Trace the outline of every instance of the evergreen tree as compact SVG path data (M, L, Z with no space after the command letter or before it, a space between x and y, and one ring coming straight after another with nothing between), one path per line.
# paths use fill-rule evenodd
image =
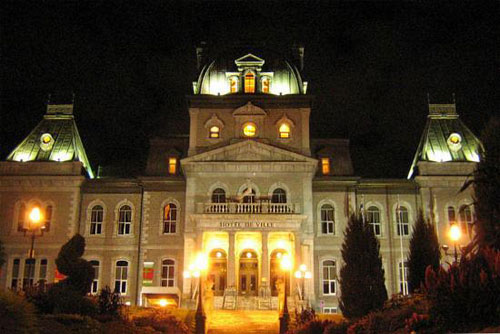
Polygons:
M342 254L344 265L340 271L340 288L341 292L340 307L344 316L351 319L361 317L373 310L381 309L387 298L387 293L385 285L384 272L379 251L380 245L373 231L373 227L367 222L364 222L360 216L352 215L349 220L345 235L344 242L342 246Z
M435 271L439 267L440 261L440 250L437 235L433 224L425 220L422 212L420 212L415 225L410 242L410 252L408 261L409 271L409 276L408 280L410 292L413 292L421 287L421 284L425 284L425 274L426 268L430 265Z
M6 260L5 261L6 256L3 245L3 243L0 239L0 271L3 265L4 265Z
M482 135L482 140L484 147L480 161L474 174L474 184L475 210L477 218L475 223L476 229L475 228L476 235L475 242L480 248L491 247L500 251L500 118L496 117L491 119L488 125Z

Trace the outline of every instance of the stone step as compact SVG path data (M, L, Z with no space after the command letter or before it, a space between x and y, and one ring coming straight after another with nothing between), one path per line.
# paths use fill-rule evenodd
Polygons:
M278 315L278 311L236 310L214 310L207 318L208 334L232 334L236 333L241 334L277 334L279 330Z

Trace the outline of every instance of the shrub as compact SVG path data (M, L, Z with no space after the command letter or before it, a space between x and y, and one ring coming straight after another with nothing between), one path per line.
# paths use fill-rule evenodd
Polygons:
M102 330L101 325L90 317L73 314L60 314L56 315L45 315L40 320L40 334L51 334L55 333L60 334L101 334Z
M18 334L38 333L37 326L37 319L35 313L35 309L34 305L28 302L22 297L10 291L2 291L0 293L0 332L3 333L15 334L20 333Z
M122 305L122 301L119 293L110 290L109 286L102 289L98 297L97 303L98 305L98 313L103 316L108 316L111 318L115 318L119 317L120 309Z
M316 319L316 315L314 309L311 308L301 309L303 310L299 313L296 308L295 310L295 318L296 326L299 327L315 319Z
M54 284L48 291L48 298L53 307L53 313L57 314L61 313L70 314L76 314L94 316L97 312L97 306L91 298L81 296L79 291L75 290L70 285Z
M314 319L301 325L296 327L296 329L288 331L289 334L323 334L325 330L329 325L334 324L332 321L326 320L318 320Z
M129 321L137 327L144 328L151 328L164 334L188 334L189 330L186 324L180 321L174 316L168 313L168 311L160 309L147 309L144 308L140 309L136 309L133 313L129 314Z

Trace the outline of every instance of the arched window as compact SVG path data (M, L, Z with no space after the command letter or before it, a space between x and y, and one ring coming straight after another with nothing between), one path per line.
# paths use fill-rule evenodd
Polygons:
M245 74L244 81L244 89L245 93L255 93L255 76L252 72L248 72Z
M396 209L397 234L399 237L400 235L407 236L409 235L409 217L408 210L406 207L402 206Z
M26 214L26 207L24 203L21 203L19 207L18 214L17 229L19 232L23 232L25 230Z
M209 130L209 138L220 138L220 128L217 126L211 126Z
M90 225L90 229L89 233L92 235L98 235L102 233L103 213L103 208L101 205L97 205L92 208L91 213Z
M53 207L50 205L46 207L45 212L44 219L44 223L43 228L45 232L49 232L50 230L52 218L53 211Z
M451 206L449 206L447 210L448 212L448 221L450 225L456 223L456 217L455 208Z
M284 123L280 125L279 130L279 138L283 139L287 139L290 138L290 126L286 123Z
M322 262L323 266L323 272L322 281L323 291L323 295L335 295L336 293L336 281L337 277L336 270L336 265L335 261L331 260L326 260Z
M381 233L380 210L375 206L370 206L367 211L367 219L369 223L373 226L374 233L377 237L381 235Z
M166 234L172 234L176 233L177 213L177 208L175 204L173 203L169 203L164 207L163 214L163 233Z
M243 202L246 203L255 203L255 194L256 196L255 190L251 188L249 190L248 188L243 191Z
M322 234L335 234L334 215L334 209L332 205L328 204L324 204L321 208L321 226Z
M100 265L99 261L95 260L93 260L89 262L92 266L94 270L94 274L93 279L91 284L91 288L90 293L93 294L97 294L99 291L99 263Z
M127 292L128 270L128 262L126 261L121 260L116 262L115 277L115 286L114 291L119 293L122 294L126 294Z
M467 205L462 205L459 211L460 223L463 234L468 234L470 237L472 233L473 224L472 215L470 207Z
M175 282L175 261L173 260L167 259L162 261L161 282L161 286L164 287L173 287Z
M127 235L131 233L132 214L132 210L130 206L128 205L124 205L120 207L119 211L118 232L119 235Z
M226 201L226 195L224 189L220 188L217 188L213 191L212 196L212 203L225 203Z
M273 191L273 192L271 200L272 203L286 203L287 201L286 194L285 190L281 189L282 188L278 188Z
M270 91L270 78L266 76L264 76L261 81L261 85L262 85L261 91L264 93L269 93Z

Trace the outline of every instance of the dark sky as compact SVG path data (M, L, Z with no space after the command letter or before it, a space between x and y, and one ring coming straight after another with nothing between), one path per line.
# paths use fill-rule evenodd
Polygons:
M499 2L473 2L457 5L411 3L301 2L226 2L183 3L164 1L134 4L125 1L76 2L78 1L3 1L1 5L1 67L0 157L4 158L42 118L49 92L56 96L69 96L74 92L77 124L92 165L126 164L135 165L146 157L149 136L188 133L188 116L184 95L192 93L192 81L197 78L195 47L202 40L213 46L244 41L263 43L274 48L286 48L297 42L305 45L305 66L302 77L309 82L309 93L316 96L311 118L312 136L349 138L357 175L369 177L406 177L426 119L428 92L433 103L450 103L455 92L458 111L465 122L477 135L500 106L499 31Z

